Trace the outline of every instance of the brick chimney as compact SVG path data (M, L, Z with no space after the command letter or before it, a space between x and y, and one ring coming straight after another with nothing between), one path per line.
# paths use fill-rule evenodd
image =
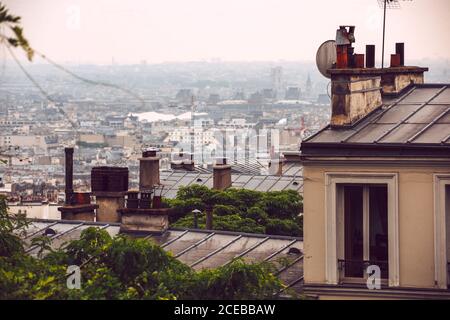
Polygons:
M142 153L142 158L139 159L140 165L139 172L140 170L139 183L139 190L150 190L156 185L160 184L160 179L159 164L160 158L157 154L158 149L154 148L150 148Z
M375 68L375 45L366 45L366 68L364 68L364 54L355 54L352 45L355 40L354 34L355 26L342 26L337 30L336 43L336 63L328 72L331 77L331 103L332 109L331 126L350 126L371 112L381 106L383 97L394 97L400 94L412 84L420 84L424 82L424 72L429 69L412 66L404 66L404 60L405 48L403 43L396 43L396 53L391 56L391 66L387 68Z
M231 165L227 165L227 159L225 158L220 158L216 160L216 164L213 167L213 189L220 190L224 190L232 186L231 173Z

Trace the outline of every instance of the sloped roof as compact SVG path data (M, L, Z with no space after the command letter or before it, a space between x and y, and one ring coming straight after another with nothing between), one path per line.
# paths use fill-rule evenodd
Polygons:
M428 157L437 156L450 156L450 84L420 84L411 86L402 94L395 99L383 99L383 105L350 127L333 127L329 125L314 135L302 142L301 149L302 155L338 155L355 156L360 155L383 156L387 155L422 156Z
M248 262L271 261L278 267L277 276L289 287L300 293L303 283L303 238L280 236L209 230L181 229L171 229L162 235L149 234L145 238L153 240L175 256L178 259L196 270L207 268L214 268L228 264L235 258L241 258ZM37 247L31 245L32 238L51 232L51 247L55 249L60 247L64 243L70 240L78 239L84 229L94 226L106 230L112 237L120 233L120 224L110 223L55 220L34 219L25 234L21 236L27 245L26 252L32 255L37 255Z
M266 175L236 174L232 174L232 187L266 192L271 191L294 190L302 193L303 189L302 167L297 163L288 163L282 169L286 171L282 176ZM172 171L174 172L166 172L162 171L160 175L161 184L164 185L162 196L168 198L175 198L177 192L181 186L187 186L195 184L207 186L209 188L213 188L213 175L208 173L186 172Z

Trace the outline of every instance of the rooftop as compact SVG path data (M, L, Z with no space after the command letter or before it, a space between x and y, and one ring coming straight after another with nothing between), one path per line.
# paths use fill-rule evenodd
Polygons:
M303 238L234 232L208 230L186 229L170 229L162 235L147 234L131 235L153 240L175 256L174 257L196 270L219 267L227 264L236 258L241 258L248 262L254 262L269 261L274 262L278 269L277 276L289 287L300 293L303 282ZM27 245L26 252L32 255L37 254L38 247L31 246L31 242L34 237L45 235L50 235L52 249L56 249L68 241L78 239L82 231L90 227L96 227L106 230L112 237L120 233L120 224L112 223L54 220L34 219L25 234L21 236ZM281 264L281 258L286 262Z
M395 98L388 98L384 97L382 106L376 109L351 126L332 127L330 124L314 135L302 142L301 149L302 156L413 156L436 157L448 157L450 153L450 84L415 84L408 87Z
M271 175L257 175L248 173L238 174L232 174L232 187L266 192L269 191L295 190L302 193L303 187L302 168L300 164L287 162L283 164L283 173L281 176ZM212 173L188 172L176 171L169 172L161 171L160 176L161 182L164 186L163 192L162 196L168 198L175 198L178 189L182 186L187 186L195 184L203 185L209 188L213 188L213 177Z

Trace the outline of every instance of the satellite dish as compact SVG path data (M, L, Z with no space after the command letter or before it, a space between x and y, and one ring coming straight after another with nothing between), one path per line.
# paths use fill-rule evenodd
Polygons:
M319 70L321 74L327 78L331 78L331 77L327 70L333 67L336 62L337 58L336 49L336 42L333 40L328 40L321 44L317 52L316 57L316 63Z

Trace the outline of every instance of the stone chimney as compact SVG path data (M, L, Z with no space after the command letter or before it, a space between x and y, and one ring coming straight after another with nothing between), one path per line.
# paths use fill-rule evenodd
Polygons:
M213 189L220 190L224 190L232 186L231 173L231 165L227 165L227 159L225 158L220 158L216 160L216 164L213 167Z
M150 190L156 185L160 184L160 179L159 164L160 158L157 154L158 149L154 148L151 148L143 152L142 156L139 160L140 164L139 171L140 174L139 179L139 190Z
M420 84L424 82L424 73L428 68L404 66L404 60L405 48L403 43L396 43L396 53L391 56L391 66L387 68L375 68L375 45L366 45L366 68L364 68L364 54L355 54L352 45L355 41L354 32L356 27L348 26L342 26L337 30L336 43L336 63L328 72L331 77L331 105L332 109L331 126L350 126L374 110L381 106L383 97L394 97L400 94L412 84Z
M129 191L127 194L126 204L125 208L118 210L121 214L121 232L164 234L168 230L169 224L169 216L172 209L166 208L160 208L159 206L155 206L155 202L151 198L151 193L146 191L142 192L136 191Z

